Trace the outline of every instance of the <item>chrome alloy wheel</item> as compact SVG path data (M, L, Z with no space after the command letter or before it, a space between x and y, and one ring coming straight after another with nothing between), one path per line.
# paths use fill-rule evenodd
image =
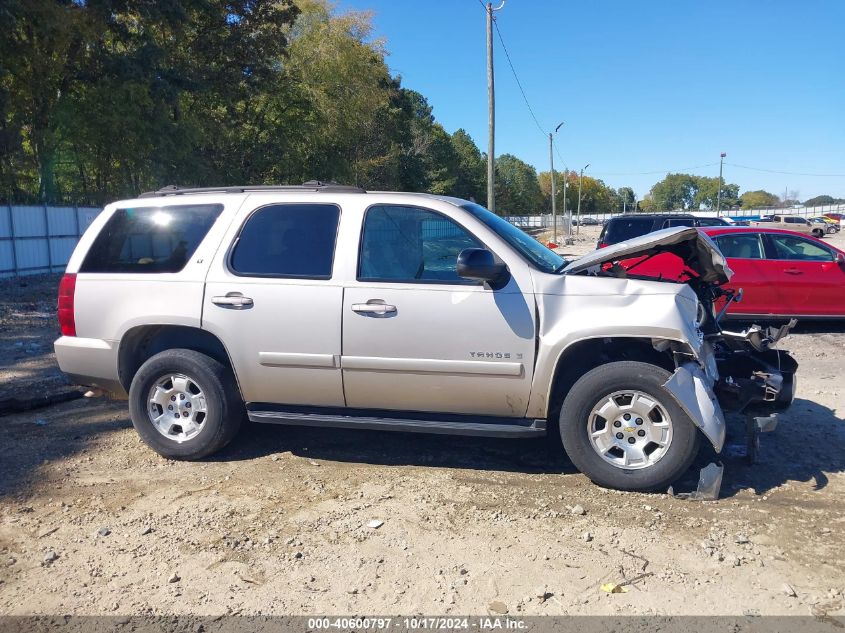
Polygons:
M158 379L150 389L148 399L148 413L150 421L159 433L170 440L180 443L194 438L202 431L207 412L206 400L201 388L194 380L183 374L168 374Z
M672 441L672 422L666 410L655 398L641 391L615 391L597 402L590 413L587 423L591 445L598 455L606 462L620 469L633 470L649 467L659 461L666 453Z

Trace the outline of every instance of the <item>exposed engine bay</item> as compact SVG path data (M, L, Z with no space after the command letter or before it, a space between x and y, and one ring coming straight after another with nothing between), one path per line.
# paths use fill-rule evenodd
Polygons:
M696 229L678 227L658 231L596 251L571 263L564 269L565 273L629 279L644 279L690 286L698 300L695 329L701 343L698 355L692 355L685 346L666 340L652 340L655 349L673 352L676 371L665 385L712 443L717 452L721 450L725 434L723 410L745 414L748 420L749 454L759 432L773 430L777 421L777 413L789 407L795 395L797 362L789 353L773 348L796 324L795 319L780 327L751 326L740 331L724 330L721 324L729 306L742 300L742 292L722 288L733 274L720 250L710 238ZM675 268L665 276L637 276L637 265L665 252L675 256Z

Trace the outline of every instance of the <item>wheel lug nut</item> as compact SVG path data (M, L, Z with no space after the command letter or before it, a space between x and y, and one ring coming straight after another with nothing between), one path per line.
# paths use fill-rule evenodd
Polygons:
M629 436L628 441L631 444L633 444L637 441L636 440L634 437L630 437Z
M170 399L172 400L170 401L175 401L176 399L175 395L172 395Z
M629 413L625 413L623 416L623 418L627 421L631 419L631 415Z
M613 424L614 427L621 427L621 422L617 420Z
M621 440L622 438L623 440L624 435L620 432L621 433L616 433L616 438Z
M172 410L171 411L173 410L173 405L168 405L168 410Z
M638 436L643 437L645 436L645 432L644 430L640 430L637 432Z
M188 417L188 415L189 415L187 411L186 411L182 413L183 418L184 417Z
M188 408L192 407L190 402L186 402L188 403L185 403L185 407Z
M184 394L180 394L180 400L184 400L185 399L185 395Z
M637 418L636 420L636 424L638 425L642 425L643 423L643 419L641 418Z
M176 412L175 414L174 412L174 417L177 418L179 418L180 417L178 412Z

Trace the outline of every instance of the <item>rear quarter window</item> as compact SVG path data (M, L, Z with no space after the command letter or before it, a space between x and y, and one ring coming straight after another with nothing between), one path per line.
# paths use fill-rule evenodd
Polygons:
M604 243L613 244L635 238L651 232L653 223L653 219L649 218L621 218L612 220L607 224L603 239Z
M223 205L217 204L201 205L180 205L119 209L114 212L95 239L80 268L81 273L174 273L182 270L223 210Z

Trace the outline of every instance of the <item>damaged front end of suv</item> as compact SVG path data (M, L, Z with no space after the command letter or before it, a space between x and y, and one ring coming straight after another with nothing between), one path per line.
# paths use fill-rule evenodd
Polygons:
M777 422L777 414L790 406L795 395L797 362L788 352L775 349L775 344L789 333L795 321L778 328L755 325L741 331L722 329L722 319L730 303L741 300L741 294L723 288L733 273L715 243L706 235L693 228L678 227L655 232L590 254L569 264L563 272L627 279L655 280L653 276L638 276L636 266L656 256L673 255L682 262L683 272L679 275L669 274L657 280L666 283L683 283L694 291L696 298L695 335L686 341L652 338L652 344L658 351L672 353L676 369L664 385L710 441L718 453L722 450L726 432L723 411L745 414L749 457L755 459L759 433L773 430Z

